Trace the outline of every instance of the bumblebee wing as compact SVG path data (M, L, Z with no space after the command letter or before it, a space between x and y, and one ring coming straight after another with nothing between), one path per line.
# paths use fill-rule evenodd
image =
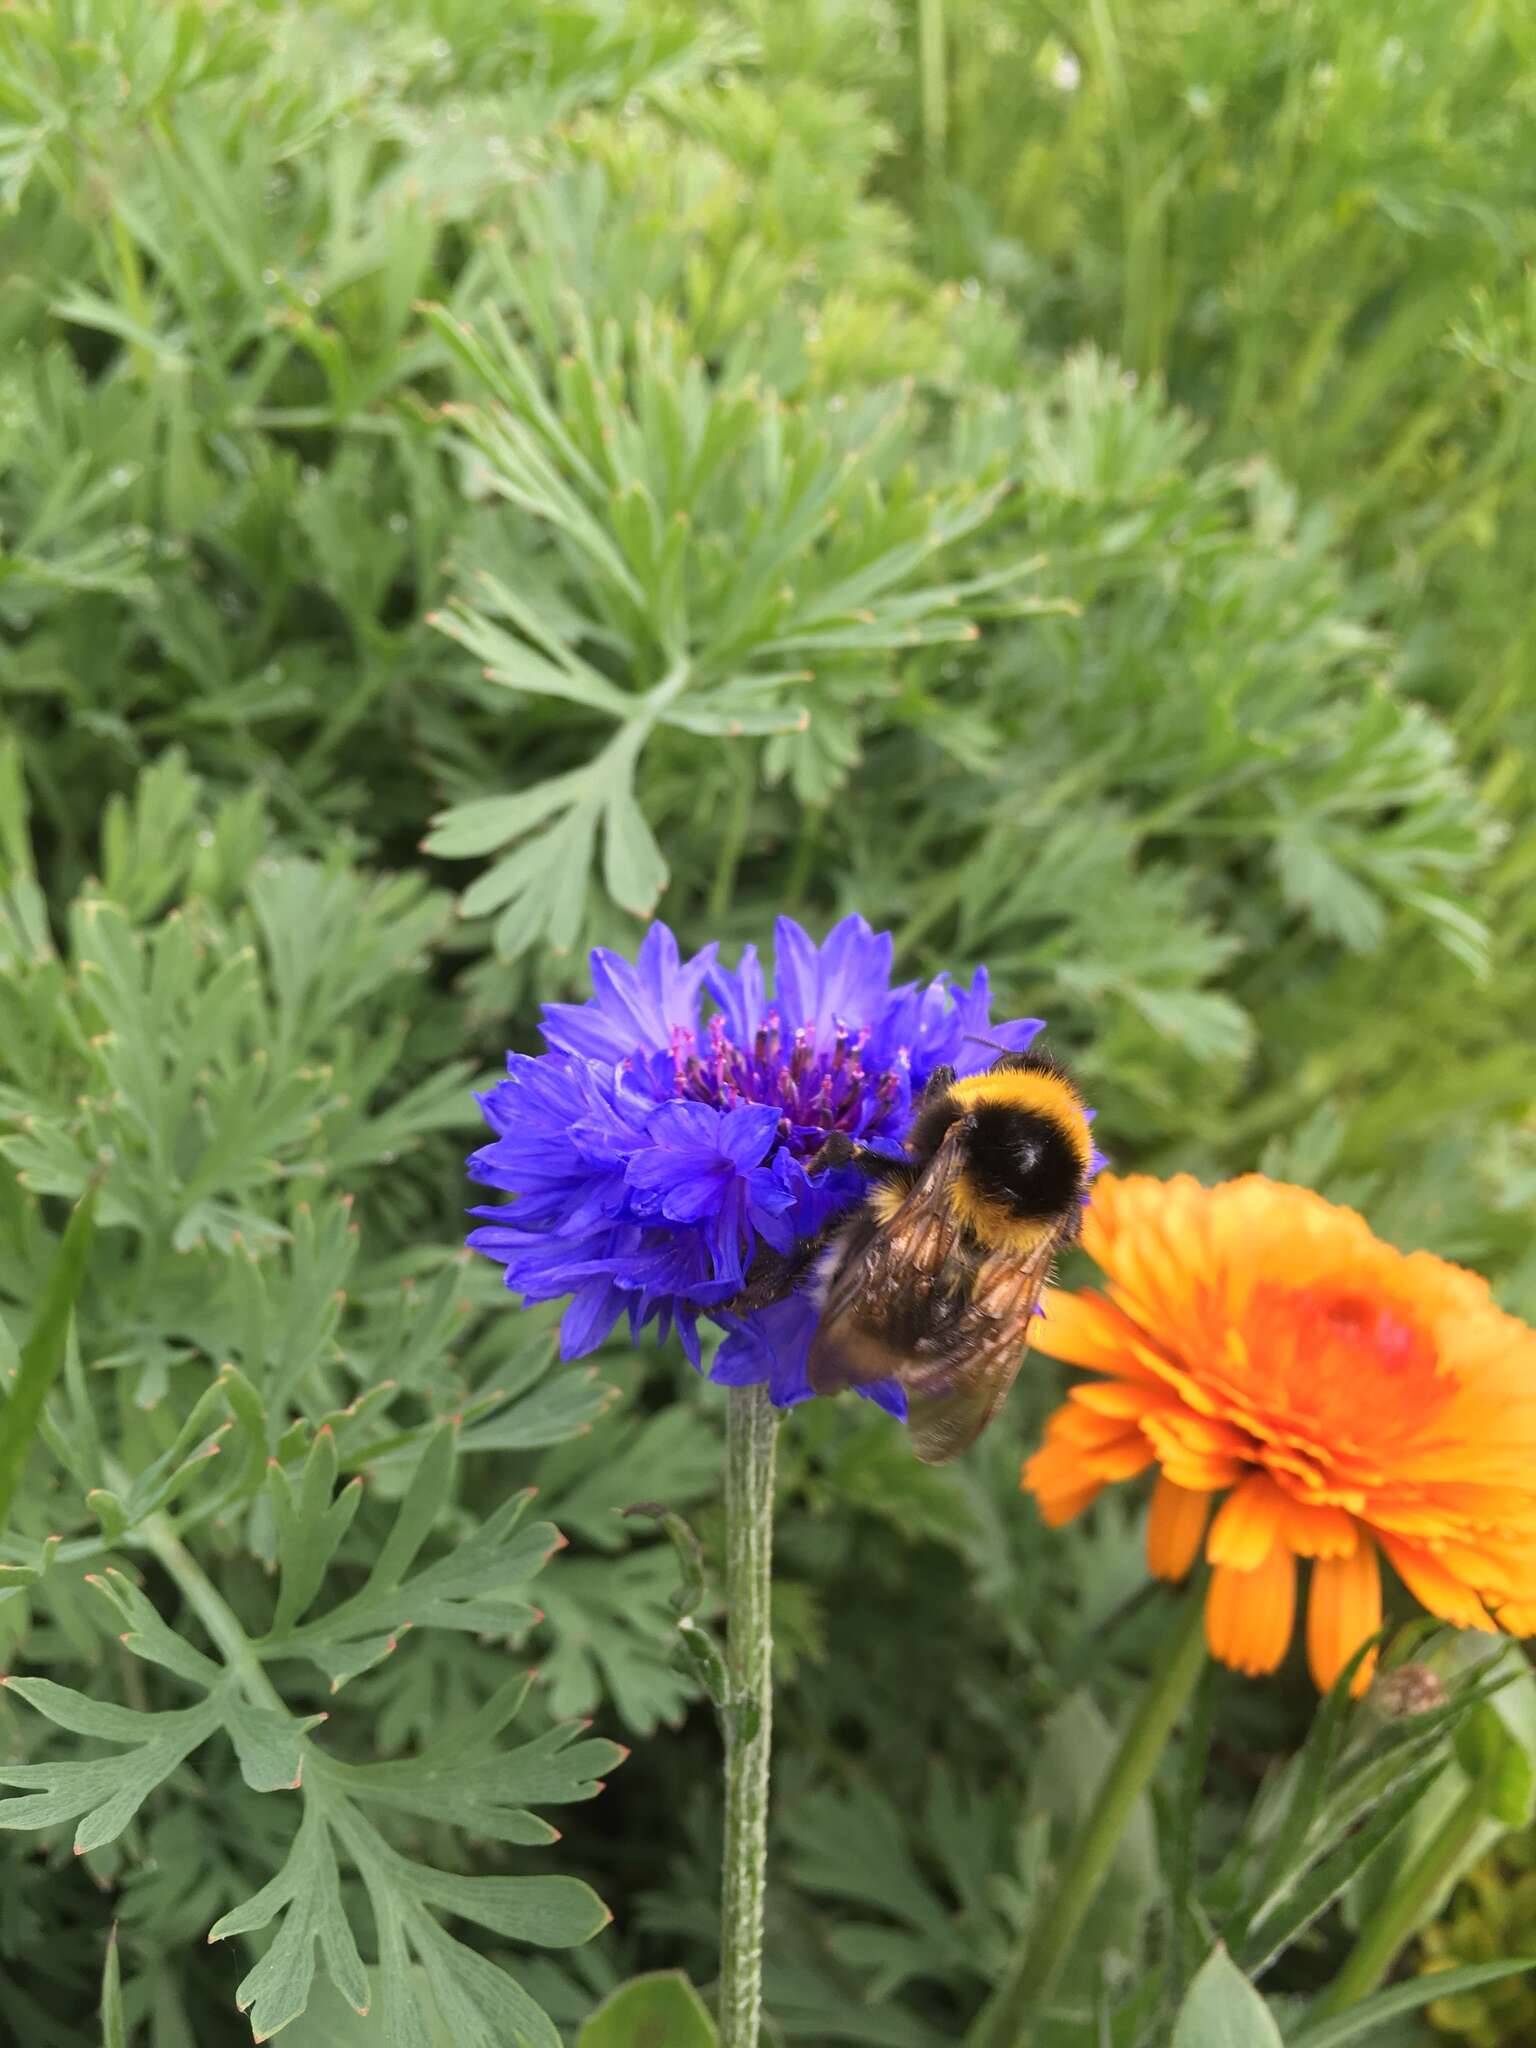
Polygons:
M916 1454L924 1463L939 1464L955 1458L974 1442L1002 1404L1021 1365L1033 1331L1034 1312L1050 1270L1060 1234L1053 1234L1024 1260L994 1254L980 1262L964 1315L933 1344L922 1346L901 1374L909 1398L909 1429Z
M960 1160L954 1143L945 1143L888 1221L881 1224L867 1207L849 1225L829 1255L833 1263L809 1357L809 1381L818 1395L905 1375L918 1342L961 1312L976 1262L961 1247L959 1228L944 1194Z

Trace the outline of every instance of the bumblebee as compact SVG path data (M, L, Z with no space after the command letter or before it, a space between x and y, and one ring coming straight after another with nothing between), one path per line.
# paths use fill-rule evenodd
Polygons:
M808 1361L811 1385L819 1395L891 1378L905 1388L913 1448L925 1463L946 1463L971 1445L999 1409L1023 1360L1040 1296L1057 1250L1076 1236L1094 1152L1083 1102L1069 1077L1047 1055L1006 1053L983 1072L958 1080L952 1068L937 1071L925 1091L901 1158L888 1158L834 1134L812 1166L853 1164L872 1182L865 1202L835 1222L802 1268L821 1310ZM789 1292L795 1278L762 1288L748 1287L757 1302Z

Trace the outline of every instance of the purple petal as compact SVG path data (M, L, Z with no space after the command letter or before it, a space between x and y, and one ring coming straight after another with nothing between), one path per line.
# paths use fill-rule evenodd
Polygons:
M888 995L893 943L889 933L875 934L865 919L853 913L835 926L820 949L794 920L782 916L775 927L775 1001L787 1033L805 1028L816 1046L829 1047L841 1027L856 1031L875 1024Z
M587 1282L574 1293L561 1322L560 1337L561 1359L569 1362L588 1354L605 1340L624 1307L624 1295L608 1279L594 1279Z
M873 1402L899 1422L906 1423L908 1416L908 1400L905 1390L897 1380L889 1379L856 1386L854 1391L864 1398Z
M745 1049L752 1046L766 1016L767 1005L763 971L755 944L744 947L738 967L733 971L713 964L706 976L706 988L721 1010L729 1036L736 1045Z
M680 1307L676 1314L675 1328L687 1360L696 1373L702 1372L702 1357L696 1315Z
M674 1100L663 1104L651 1112L646 1121L645 1136L651 1144L672 1149L715 1153L719 1150L718 1135L723 1119L722 1112L708 1104L694 1101Z
M681 963L674 935L660 922L650 926L634 964L605 948L596 948L590 956L594 995L589 1004L544 1004L542 1030L550 1050L615 1062L645 1051L669 1048L674 1030L697 1032L699 994L714 959L715 946L708 946L686 963Z
M1021 1019L987 1025L976 1035L965 1034L953 1063L959 1077L982 1071L994 1063L999 1056L999 1051L1013 1053L1026 1051L1045 1027L1043 1019Z
M646 1159L634 1162L631 1171L644 1167L665 1169L668 1177L650 1182L659 1197L657 1204L661 1216L672 1222L683 1224L699 1223L718 1214L729 1194L730 1182L724 1171L718 1167L680 1171L674 1162L676 1155L648 1155Z
M713 1382L726 1385L768 1384L772 1404L783 1408L812 1397L807 1365L810 1342L819 1315L816 1306L806 1295L794 1295L744 1318L722 1313L716 1318L728 1331L716 1354L709 1375Z
M775 1107L767 1104L754 1104L730 1111L720 1118L716 1139L720 1152L740 1169L755 1168L765 1159L778 1131L779 1113Z

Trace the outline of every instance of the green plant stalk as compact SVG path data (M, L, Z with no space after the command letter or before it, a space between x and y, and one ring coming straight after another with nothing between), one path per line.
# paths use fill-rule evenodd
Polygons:
M134 1546L148 1550L160 1564L203 1625L223 1661L253 1704L292 1719L289 1708L267 1675L236 1615L189 1551L166 1515L157 1512L144 1520L126 1539ZM110 1458L104 1476L118 1493L125 1496L131 1482L127 1473Z
M1037 1915L1022 1952L967 2037L967 2048L1023 2048L1053 1989L1087 1913L1099 1891L1135 1803L1150 1782L1175 1723L1188 1704L1205 1664L1204 1584L1193 1586L1173 1624L1160 1659L1149 1677L1147 1689L1076 1836L1050 1896Z
M29 1339L21 1351L19 1368L0 1412L0 1525L8 1512L17 1489L50 1391L63 1367L74 1306L82 1286L94 1233L94 1215L101 1178L99 1172L74 1208L46 1278Z
M946 51L945 0L918 0L920 115L924 158L931 202L936 196L946 168L948 93Z
M722 1715L725 1750L725 1819L719 2007L722 2048L756 2048L759 2039L771 1736L771 1614L772 1529L776 1419L764 1385L731 1388L728 1395L725 1505L727 1528L725 1590L728 1612L727 1664L730 1690Z
M280 1693L267 1675L232 1610L165 1519L158 1515L149 1517L136 1534L136 1540L156 1558L201 1621L226 1664L252 1703L287 1719L293 1718Z
M1368 1915L1338 1976L1317 2002L1313 2014L1320 2017L1338 2013L1361 2001L1377 1988L1400 1951L1429 1914L1439 1890L1448 1882L1487 1814L1478 1786L1469 1785L1427 1842L1417 1860Z

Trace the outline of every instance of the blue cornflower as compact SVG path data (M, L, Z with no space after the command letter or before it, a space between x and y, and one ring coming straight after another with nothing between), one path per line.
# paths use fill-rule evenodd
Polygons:
M808 1398L807 1355L817 1310L803 1294L743 1317L729 1313L760 1242L783 1253L861 1199L865 1184L854 1170L806 1171L831 1131L896 1155L929 1075L946 1064L963 1076L1030 1044L1044 1026L1036 1018L993 1024L985 968L965 987L945 977L891 988L892 937L849 915L817 946L793 919L777 921L772 992L754 946L732 970L719 965L713 944L684 963L670 930L653 924L634 963L599 947L592 955L593 998L584 1003L543 1006L543 1055L509 1055L507 1077L479 1098L494 1139L470 1158L471 1177L516 1199L471 1212L487 1220L468 1243L504 1264L507 1284L530 1302L571 1297L562 1322L562 1356L576 1358L598 1346L624 1313L633 1332L651 1322L677 1331L693 1365L701 1367L698 1317L711 1314L726 1330L709 1375L722 1384L766 1383L777 1406ZM893 1381L861 1390L901 1417L906 1397Z

